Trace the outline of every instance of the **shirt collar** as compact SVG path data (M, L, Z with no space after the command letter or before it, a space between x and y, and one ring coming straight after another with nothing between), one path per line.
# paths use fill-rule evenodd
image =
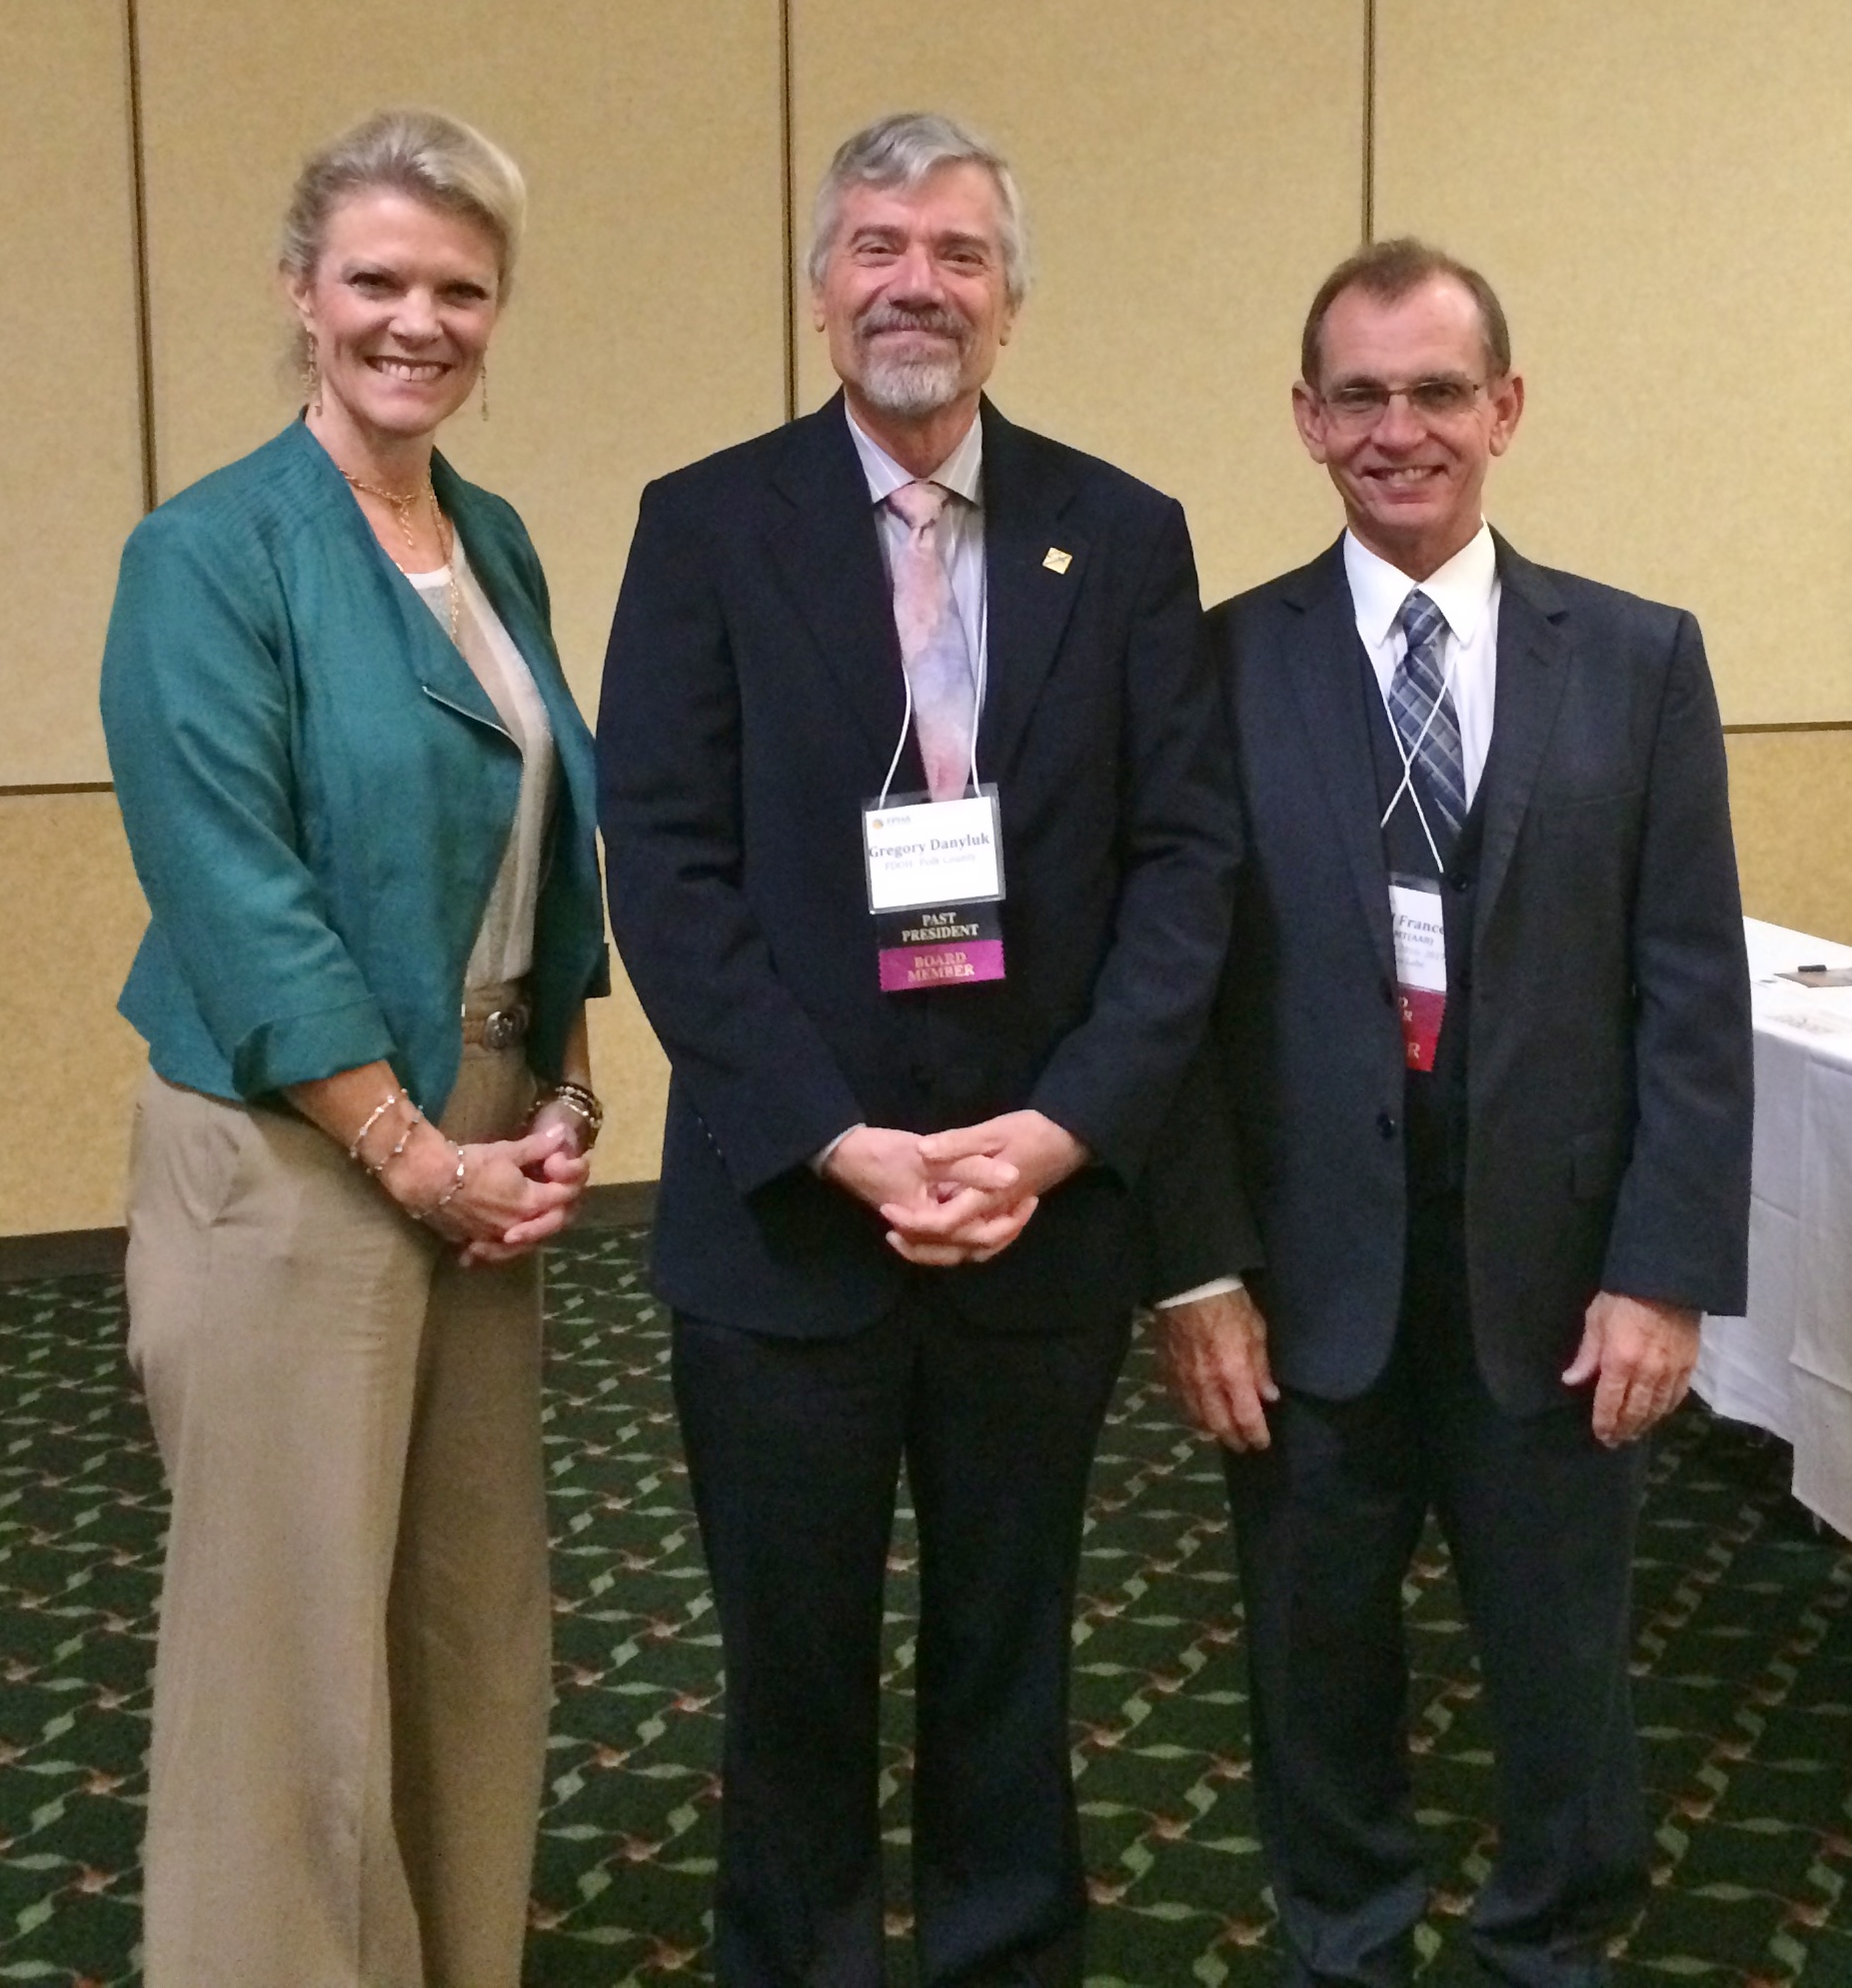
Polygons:
M940 465L925 481L934 482L974 506L981 506L982 421L974 417L962 438ZM899 487L917 480L861 429L845 401L845 411L873 502L879 506Z
M1344 564L1360 634L1371 649L1379 649L1393 628L1407 595L1417 586L1439 609L1456 641L1471 642L1489 608L1497 580L1495 548L1489 526L1483 522L1472 539L1425 581L1417 583L1364 546L1347 530L1343 542Z

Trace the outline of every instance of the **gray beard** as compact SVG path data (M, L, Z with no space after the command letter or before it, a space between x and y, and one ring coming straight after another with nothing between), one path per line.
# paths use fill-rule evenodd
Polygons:
M960 386L961 356L954 353L943 358L904 360L871 354L859 385L870 404L882 412L900 418L917 418L936 412L956 400Z

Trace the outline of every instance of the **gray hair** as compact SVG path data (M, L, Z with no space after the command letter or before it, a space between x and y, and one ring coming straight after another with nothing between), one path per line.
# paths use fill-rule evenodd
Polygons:
M969 130L940 113L913 112L888 115L857 132L838 149L815 197L806 267L813 288L822 286L839 227L845 196L858 185L912 191L942 166L971 163L988 171L998 195L1005 292L1011 309L1021 306L1030 281L1026 227L1019 188L1004 158Z
M299 173L283 223L279 259L286 274L307 281L322 254L330 215L349 196L373 190L393 190L476 223L491 237L496 250L499 301L507 298L526 216L527 190L520 170L505 152L469 125L433 109L395 108L376 112L308 157Z

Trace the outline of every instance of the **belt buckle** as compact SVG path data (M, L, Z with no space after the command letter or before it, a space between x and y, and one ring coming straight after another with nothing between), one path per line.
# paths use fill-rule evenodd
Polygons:
M494 1010L485 1017L482 1026L482 1038L484 1046L492 1050L501 1050L515 1046L523 1039L526 1031L526 1017L520 1007Z

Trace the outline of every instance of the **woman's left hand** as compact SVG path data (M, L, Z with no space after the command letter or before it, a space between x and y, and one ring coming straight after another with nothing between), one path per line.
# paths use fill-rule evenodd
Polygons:
M498 1240L478 1239L464 1243L458 1254L465 1267L514 1262L569 1226L577 1219L590 1171L590 1156L580 1151L581 1120L555 1100L540 1107L520 1141L497 1141L486 1149L506 1155L515 1144L527 1148L521 1167L529 1178L571 1188L571 1197L530 1222L517 1222ZM555 1142L535 1158L533 1140L551 1134Z

